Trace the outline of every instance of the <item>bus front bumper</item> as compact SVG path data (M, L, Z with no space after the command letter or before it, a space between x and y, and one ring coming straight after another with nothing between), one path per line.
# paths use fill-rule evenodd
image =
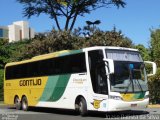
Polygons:
M139 109L146 108L149 103L149 99L147 98L148 99L144 99L140 101L128 101L130 102L121 100L115 100L109 99L108 111L122 111L126 110Z

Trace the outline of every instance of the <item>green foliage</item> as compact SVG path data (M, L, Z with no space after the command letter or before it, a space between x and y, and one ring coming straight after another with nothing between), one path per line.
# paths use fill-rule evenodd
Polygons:
M150 43L151 55L152 60L156 62L158 67L160 66L160 29L154 29L156 30L151 30L151 39Z
M152 61L155 61L158 67L158 68L157 72L155 76L149 78L149 82L150 96L151 101L154 105L156 103L160 104L160 86L159 88L160 84L160 29L155 29L153 30L152 28L151 33L150 48L150 56Z
M4 39L0 39L0 68L1 70L8 61L9 57L9 50L7 49L6 48L7 43L8 45L8 40Z
M92 35L88 38L86 39L88 39L85 44L86 44L85 47L98 46L112 46L127 47L132 47L132 41L129 41L131 40L125 38L122 34L121 31L119 31L117 32L115 28L111 31L105 31L107 32L97 30L97 31L94 32L93 35Z
M4 39L0 38L0 45L6 45L4 44L8 43L9 40L8 39Z
M42 36L41 34L39 38L38 36L29 44L28 44L24 51L23 58L28 59L26 58L30 58L36 55L44 54L57 51L69 49L69 50L76 49L80 49L85 47L98 46L115 46L128 47L132 47L132 42L128 39L125 38L121 33L121 31L117 32L116 29L111 30L113 31L109 31L103 32L105 31L96 30L91 36L87 37L83 37L79 34L71 34L70 32L64 31L57 31L53 30L52 32L45 34L45 36L41 37ZM40 38L42 39L39 39Z
M159 88L160 84L160 68L158 68L156 75L152 77L149 77L148 85L149 85L150 98L150 102L153 104L160 104L160 86Z
M19 61L23 59L23 57L22 53L24 53L25 49L27 44L29 44L31 40L25 40L13 43L8 43L8 41L4 39L0 39L0 69L4 69L5 64L12 61Z
M141 55L144 61L145 60L147 60L145 61L150 60L150 56L149 55L150 53L148 49L143 46L145 45L139 44L137 45L135 45L134 48L138 49L141 54Z
M85 16L83 15L88 14L92 11L102 7L108 7L111 5L117 6L119 9L119 7L123 7L127 4L123 1L125 0L16 0L23 5L24 9L23 13L25 14L23 15L29 18L34 15L38 15L38 17L41 13L49 15L50 18L55 20L56 24L58 29L61 30L60 23L59 25L58 17L65 17L65 30L72 30L76 20L78 16Z
M32 41L27 39L22 41L21 41L7 44L5 47L9 52L9 57L8 62L17 61L19 61L24 59L23 54L25 50L26 52L26 46Z
M74 49L74 46L77 44L74 44L77 38L73 37L70 33L66 31L62 32L63 31L57 31L53 30L52 32L48 33L44 36L40 35L40 39L41 38L40 40L38 35L35 39L33 39L31 43L26 46L28 47L26 47L23 55L25 59L30 58L34 56L48 53L61 50L68 49Z
M3 80L4 72L1 68L0 71L0 101L4 100L3 99Z

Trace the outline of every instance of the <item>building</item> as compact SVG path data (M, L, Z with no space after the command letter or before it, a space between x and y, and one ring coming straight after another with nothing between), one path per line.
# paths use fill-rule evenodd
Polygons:
M0 26L0 38L4 38L8 39L8 27L4 27Z
M29 27L29 25L27 21L16 21L18 22L13 22L13 24L8 26L9 30L9 42L17 41L25 39L29 39L34 38L35 33L33 29Z
M33 29L29 27L29 23L26 21L16 21L18 22L13 22L13 24L9 25L6 27L0 27L0 38L7 38L9 39L9 43L10 42L20 41L21 40L34 38L35 34L34 29Z

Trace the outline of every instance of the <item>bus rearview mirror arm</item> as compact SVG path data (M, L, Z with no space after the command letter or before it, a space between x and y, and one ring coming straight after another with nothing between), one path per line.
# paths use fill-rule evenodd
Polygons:
M108 73L106 74L113 74L114 72L114 63L112 59L104 59L102 60L106 63L104 64L107 64Z
M144 61L144 63L151 64L152 66L152 70L153 72L152 73L147 75L148 77L151 76L155 75L157 70L157 66L155 62L148 61Z

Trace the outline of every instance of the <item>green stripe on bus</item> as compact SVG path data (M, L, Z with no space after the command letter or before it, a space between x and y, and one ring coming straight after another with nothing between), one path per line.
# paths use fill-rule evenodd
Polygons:
M56 101L60 99L63 94L65 90L67 85L70 78L70 74L66 74L68 75L61 75L53 76L49 76L49 77L44 90L42 96L41 95L40 101Z
M145 95L145 92L140 92L142 93L135 93L134 98L137 99L143 99Z
M74 50L64 53L62 53L58 56L63 56L75 54L82 53L82 49L78 50Z
M40 99L40 101L48 101L52 95L53 92L56 86L57 82L59 78L59 76L50 76L50 78L49 76L44 90L42 95Z

